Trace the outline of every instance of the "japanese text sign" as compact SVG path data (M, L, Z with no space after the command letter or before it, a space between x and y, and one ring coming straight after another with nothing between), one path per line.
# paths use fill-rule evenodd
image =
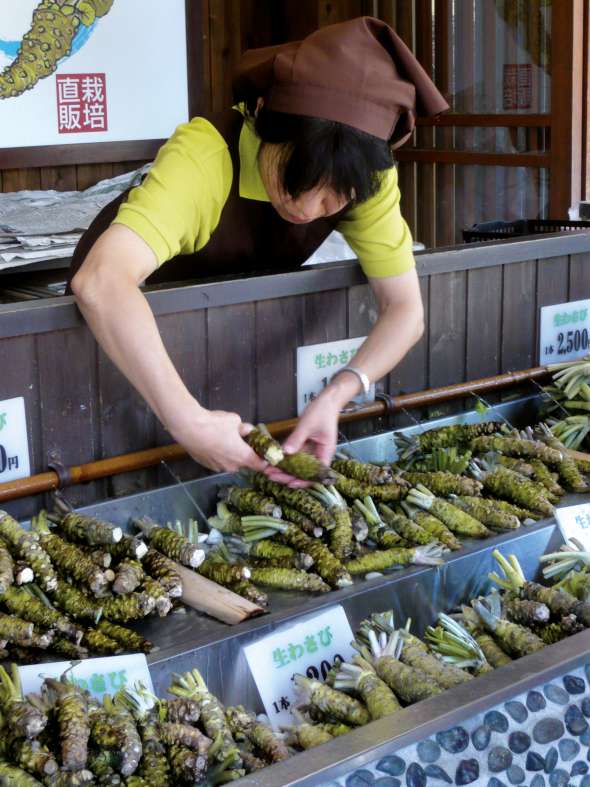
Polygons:
M58 74L56 78L57 100L58 133L63 133L107 131L106 75L102 73L90 73L88 74Z
M104 694L114 695L122 687L131 692L139 682L146 688L148 693L153 694L153 685L144 653L128 655L88 659L78 662L65 661L22 666L18 668L24 694L39 691L45 677L59 678L67 671L67 678L89 692L96 699L102 699ZM146 707L152 707L152 699L137 698Z
M18 397L0 402L0 483L22 478L30 475L30 464L24 401L24 397Z
M556 518L562 534L566 541L574 537L583 544L586 550L590 550L590 503L583 504L559 508L556 511Z
M551 363L574 360L587 354L590 346L590 299L566 303L541 307L540 342L539 359L540 365Z
M313 345L297 347L297 414L301 415L306 406L317 397L328 384L331 378L337 370L349 365L353 365L354 356L367 337L360 337ZM361 403L366 399L362 392L353 401ZM375 388L372 384L368 399L374 399L375 393Z
M244 652L268 716L273 727L293 723L289 708L298 702L293 679L295 674L300 674L323 681L338 656L339 660L349 660L355 654L350 644L353 634L342 606L337 606L311 616L295 624L281 628L253 643L244 647Z

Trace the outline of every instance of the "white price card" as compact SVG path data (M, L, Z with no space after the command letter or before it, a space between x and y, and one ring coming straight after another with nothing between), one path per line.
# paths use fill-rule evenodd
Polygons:
M566 541L574 537L583 544L585 549L590 550L590 502L578 505L556 508L556 518L562 534Z
M367 337L360 337L331 342L297 347L297 414L301 415L306 406L317 397L328 384L332 376L340 369L353 363L354 356ZM368 397L361 393L353 401L361 403L374 400L376 387L372 384Z
M539 365L574 360L588 354L590 346L590 299L548 306L541 308Z
M30 476L30 463L24 397L11 398L0 402L0 483Z
M67 671L67 678L88 692L97 699L102 699L104 694L114 695L119 689L124 688L133 693L134 687L140 683L146 688L148 693L153 695L154 690L145 655L141 654L126 655L88 659L78 662L64 661L22 666L18 668L24 694L39 691L46 676L58 679ZM150 707L153 703L150 698L137 697L144 707Z
M294 624L282 627L257 641L244 647L244 652L267 714L273 727L292 723L291 707L298 702L294 678L295 673L323 681L337 658L346 661L351 659L355 652L350 644L353 638L353 634L342 606L337 606L306 618Z

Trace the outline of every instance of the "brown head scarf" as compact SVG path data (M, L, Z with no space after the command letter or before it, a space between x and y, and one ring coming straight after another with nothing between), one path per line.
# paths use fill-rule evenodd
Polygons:
M322 118L343 123L388 141L397 148L408 139L414 127L416 116L432 116L447 110L449 106L412 53L392 28L382 21L371 17L362 17L321 28L301 41L246 51L238 65L233 83L235 101L255 101L258 96L265 98L265 107L275 111Z

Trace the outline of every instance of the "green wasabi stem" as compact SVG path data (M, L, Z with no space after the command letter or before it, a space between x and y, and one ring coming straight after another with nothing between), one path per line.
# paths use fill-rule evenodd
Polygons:
M411 457L407 463L407 469L417 472L435 472L442 471L451 473L455 475L462 475L466 471L472 455L470 451L460 452L456 446L452 446L447 448L435 448L429 453Z
M86 694L78 687L68 680L66 673L58 680L46 676L42 690L55 708L60 740L62 767L67 771L78 771L86 768L88 753L88 741L90 734L90 725L88 715L88 703Z
M168 692L180 698L193 700L199 704L201 712L201 723L207 735L216 742L221 733L221 744L216 748L215 758L218 762L222 762L236 750L236 744L226 719L223 707L216 697L208 691L206 684L198 670L194 669L179 676L175 674ZM234 767L241 767L241 758L236 754L233 761Z
M480 647L490 665L494 668L510 663L512 659L500 646L492 636L483 629L482 621L476 612L470 607L462 606L461 615L462 620L466 628Z
M536 652L545 646L542 640L529 629L520 625L500 618L501 608L489 609L482 601L474 600L471 605L482 621L484 625L510 654L519 657ZM492 597L488 597L485 602L488 603Z
M506 468L500 467L489 470L484 461L479 465L474 462L470 466L473 474L483 482L485 489L496 497L505 498L512 502L545 516L554 516L554 507L540 491L536 484Z
M430 534L432 540L436 540L451 550L457 550L461 548L461 543L446 526L437 518L433 515L416 507L411 505L406 501L402 501L401 506L407 516L426 532Z
M159 582L166 591L170 598L179 598L182 596L183 588L182 580L173 561L155 549L150 548L147 552L144 558L143 563L144 568L148 574Z
M338 473L349 478L365 483L378 485L391 482L393 475L390 467L375 465L358 461L345 456L337 454L337 458L332 461L332 468Z
M399 699L406 703L414 703L443 692L442 687L431 678L420 670L403 663L399 658L403 644L397 630L389 636L383 631L378 636L374 629L368 628L366 632L366 645L360 640L353 641L352 645L372 667L376 673L389 687Z
M274 439L270 434L264 424L259 424L256 428L252 429L244 439L257 454L271 465L276 466L284 459L285 455L279 442Z
M468 447L471 440L482 435L492 434L500 429L501 424L493 421L476 424L459 424L430 430L408 436L400 434L394 436L395 442L402 450L402 459L413 455L419 451L424 452L432 451L436 448L463 447Z
M471 495L478 495L482 487L481 483L473 479L447 472L440 471L436 472L420 472L404 471L402 477L413 487L420 485L427 487L432 494L444 497L447 497L452 494Z
M369 538L376 544L384 549L395 549L409 545L396 531L388 527L381 517L371 497L367 496L363 501L356 499L353 503L353 507L364 519L367 525L368 533Z
M388 685L383 681L371 670L366 670L355 664L345 663L339 665L334 682L334 688L343 691L352 690L358 693L369 711L372 721L395 713L400 710L401 706L395 695Z
M494 504L494 502L483 498L463 497L452 496L451 499L453 504L473 517L492 530L501 532L516 529L520 527L520 520L515 516L499 509Z
M9 612L46 629L54 629L79 645L84 631L54 609L47 606L31 592L23 588L12 587L7 589L0 599Z
M0 536L2 542L8 546L13 554L25 561L33 570L38 582L44 591L48 592L55 589L57 585L57 575L53 567L49 556L35 538L32 533L23 529L16 520L4 511L0 511ZM43 521L43 511L38 517Z
M286 745L274 732L270 727L256 720L254 716L246 711L241 705L226 708L226 718L230 728L237 739L247 739L264 757L270 763L279 762L288 758L289 753Z
M337 559L343 560L350 555L352 549L353 535L352 524L347 504L334 486L327 487L316 483L310 491L320 502L328 508L332 514L335 524L334 528L329 533L330 549Z
M368 710L360 701L346 694L318 681L295 673L294 681L302 705L314 707L330 717L354 726L361 726L368 723L371 717Z
M124 535L121 528L95 518L74 512L69 512L57 518L58 527L66 538L77 543L92 546L99 546L119 543ZM48 516L53 521L54 517Z
M313 557L315 571L321 578L333 587L344 587L352 584L352 579L346 569L322 542L309 537L293 524L270 518L260 517L242 517L242 524L246 540L258 540L260 533L265 533L270 528L281 534L284 540L292 547Z
M241 524L241 518L239 514L230 510L226 503L220 501L217 503L216 516L208 517L208 523L211 529L215 529L224 534L231 534L242 535Z
M0 594L4 594L13 583L14 581L14 563L9 551L1 541L0 543Z
M378 509L382 519L388 527L394 530L399 536L410 544L423 545L431 543L432 539L431 534L421 528L418 524L401 513L397 513L387 505L383 503L379 503Z
M296 510L313 521L315 525L323 529L328 530L334 526L333 518L329 511L304 489L294 489L270 480L266 475L256 472L253 476L253 482L256 488L265 495L269 495L281 504Z
M151 548L158 550L172 560L180 563L190 568L197 568L205 560L205 552L197 545L193 544L182 535L159 525L148 517L143 517L138 519L132 519L133 523L149 541Z
M13 663L10 667L10 675L4 667L0 665L0 705L7 727L13 735L30 739L36 738L46 727L48 720L46 714L30 702L30 698L24 698L17 665Z
M312 592L330 592L330 586L323 581L318 575L305 572L297 569L270 567L251 567L251 578L254 583L279 590L290 590Z
M376 550L345 563L345 567L352 576L386 570L395 566L420 565L440 565L444 562L442 558L444 547L434 542L425 546L406 548L394 548L387 550Z
M481 647L471 634L459 623L444 613L439 613L438 619L439 625L435 628L431 626L427 627L425 638L428 642L430 649L437 654L441 661L464 669L468 668L473 669L476 674L481 674L492 669Z
M435 497L424 487L420 485L410 491L408 497L408 502L421 508L431 513L438 518L455 534L468 537L483 538L492 534L480 521L448 502Z
M562 588L580 601L590 602L590 575L585 571L581 571L571 570L555 587Z

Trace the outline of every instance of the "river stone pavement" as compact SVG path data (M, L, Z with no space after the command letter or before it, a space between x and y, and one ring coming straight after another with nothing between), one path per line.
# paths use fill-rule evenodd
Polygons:
M427 739L391 753L334 781L322 783L321 787L444 787L448 785L483 787L590 787L590 663L580 668L513 698L450 729L440 730Z

